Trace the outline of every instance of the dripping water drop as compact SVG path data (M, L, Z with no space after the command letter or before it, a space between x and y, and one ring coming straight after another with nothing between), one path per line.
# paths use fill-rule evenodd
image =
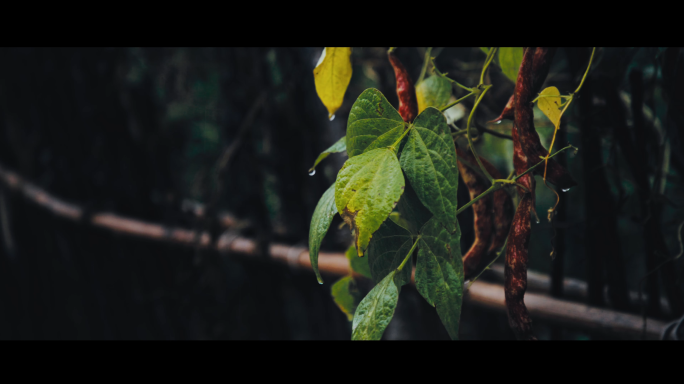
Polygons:
M571 189L569 188L565 188L567 189L562 189L562 192L567 192Z
M308 176L314 176L316 172L315 169L311 168L313 169L310 169L308 174L310 175Z
M334 115L330 116L329 120L332 121L335 119L335 115L333 114Z
M499 120L494 123L496 124L501 124L502 122L502 120Z
M537 217L535 218L536 224L539 224L540 223L540 219Z

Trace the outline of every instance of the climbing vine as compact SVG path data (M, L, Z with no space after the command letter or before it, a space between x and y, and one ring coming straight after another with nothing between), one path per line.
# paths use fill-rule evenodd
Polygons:
M482 48L486 55L477 85L470 87L459 83L438 70L428 48L416 87L392 47L388 51L388 59L395 73L399 103L397 110L378 89L367 89L358 96L349 113L346 135L319 155L309 172L313 175L316 166L331 153L346 151L349 157L337 174L336 180L321 197L312 217L309 238L310 260L319 283L323 282L318 267L318 252L334 216L338 213L353 234L354 243L347 252L353 274L344 277L332 286L333 299L352 322L352 340L376 340L381 338L394 313L402 287L410 282L415 263L415 286L426 301L433 306L451 338L457 340L465 279L473 281L484 268L505 252L505 291L510 325L520 339L533 339L531 320L524 304L531 217L534 212L535 173L558 188L567 189L577 184L566 170L552 158L559 153L573 147L569 145L554 153L543 147L533 123L532 105L535 100L557 129L562 115L581 86L572 94L563 97L554 86L539 92L549 70L556 48ZM506 76L516 83L515 90L497 121L514 119L511 136L514 146L514 172L505 179L473 146L474 117L480 103L493 85L485 84L486 72L493 62L497 62ZM326 48L314 72L317 90L332 117L340 105L351 75L350 48ZM456 216L472 205L474 213L475 242L464 256L460 250L461 233ZM464 129L448 124L444 113L470 96L474 101ZM459 173L469 190L471 201L458 208L457 195ZM365 297L360 297L355 274L372 279L375 285ZM452 85L466 90L466 95L450 103ZM521 200L514 214L509 187L515 187ZM425 77L428 66L432 67L432 75Z

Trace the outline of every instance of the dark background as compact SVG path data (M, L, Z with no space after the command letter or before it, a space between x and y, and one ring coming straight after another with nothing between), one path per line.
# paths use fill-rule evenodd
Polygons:
M216 219L200 220L186 209L197 201L208 205L210 219L218 212L229 212L243 223L235 233L257 240L262 251L270 241L307 247L309 221L319 198L332 182L347 156L335 153L322 163L313 178L306 173L318 154L345 134L347 115L356 97L366 88L376 87L397 107L394 75L384 48L355 48L352 55L353 76L343 104L332 122L316 94L312 72L323 48L12 48L0 50L0 164L58 197L85 208L86 215L102 211L174 227L208 229L216 237L225 230ZM330 286L337 278L325 275L326 285L318 285L313 273L270 262L266 256L247 258L121 235L58 217L4 186L0 185L1 240L0 255L0 339L350 339L351 325L331 299ZM580 185L562 195L555 242L558 257L550 259L552 229L544 217L556 197L538 182L537 211L542 222L533 226L529 268L549 274L556 283L566 276L589 282L587 303L668 320L684 315L683 258L665 264L642 285L649 298L645 307L627 298L649 271L681 251L676 231L682 220L684 155L682 151L684 68L684 50L677 48L600 48L579 97L566 113L555 149L570 143L580 148L579 154L560 155ZM401 292L397 313L384 337L390 339L448 339L436 315L412 287ZM485 55L479 48L449 48L433 50L439 69L467 86L476 85ZM590 48L558 49L546 85L556 85L564 95L575 90L589 60ZM464 305L462 339L513 339L504 315ZM494 87L478 110L477 121L482 124L498 116L514 87L495 65L487 77ZM506 174L511 170L512 142L485 134L479 141L480 152ZM539 338L593 339L609 337L534 322ZM321 249L343 252L351 242L348 229L337 229L342 221L336 216ZM400 48L396 52L415 81L419 76L425 48ZM471 209L460 215L464 252L473 240ZM554 128L540 112L535 124L547 148ZM233 143L235 151L225 167L221 165L221 156ZM487 127L510 134L511 122ZM470 199L461 183L459 205ZM661 296L670 304L667 312L658 305ZM549 294L562 298L557 283ZM472 99L462 103L469 112Z

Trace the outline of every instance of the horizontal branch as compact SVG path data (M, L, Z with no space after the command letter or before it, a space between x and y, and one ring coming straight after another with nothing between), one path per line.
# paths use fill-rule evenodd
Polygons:
M642 337L643 319L639 316L557 299L539 293L529 292L525 296L525 302L531 315L536 319L572 328L636 338ZM117 233L164 242L182 244L192 247L195 243L195 231L179 228L171 228L163 225L125 217L110 213L97 213L91 216L91 225ZM0 181L8 188L21 194L28 200L60 217L74 221L82 220L83 208L57 198L23 179L16 174L0 166ZM506 313L503 285L478 280L472 284L464 297L466 302L501 313ZM256 242L227 232L221 235L213 245L207 232L202 232L200 246L204 248L213 248L219 252L254 256L258 254ZM269 246L271 259L297 268L312 269L307 248L274 243ZM348 259L341 253L330 253L320 252L319 257L319 268L321 272L336 275L346 275L350 273ZM650 339L658 339L667 324L657 320L647 319L646 337Z

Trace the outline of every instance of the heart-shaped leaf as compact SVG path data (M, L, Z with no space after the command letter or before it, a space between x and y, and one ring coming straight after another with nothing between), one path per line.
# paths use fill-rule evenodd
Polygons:
M546 87L540 94L540 96L537 101L538 108L545 114L554 125L556 127L558 127L560 122L561 112L560 106L561 102L560 91L555 87Z
M351 51L351 47L326 47L323 51L319 62L313 72L314 76L316 90L321 100L328 110L331 119L342 104L344 96L352 75L352 68L350 59Z
M518 73L523 57L523 47L501 47L498 51L498 56L499 64L503 72L509 79L515 83L517 80Z
M348 121L346 139L347 151L350 158L371 150L392 145L401 135L405 127L405 123L399 113L387 100L378 89L366 89L358 98L351 109Z
M373 235L373 239L368 248L368 262L373 280L379 282L392 271L398 268L409 252L413 244L413 240L410 233L405 229L395 223L391 220L386 220L377 232ZM409 283L411 278L411 264L408 264L396 277L397 283L401 285Z
M318 268L318 255L321 243L327 232L334 216L337 212L335 204L335 185L331 185L322 196L317 205L311 220L309 238L309 252L311 264L319 283L322 285L323 281Z
M421 236L418 245L418 254L415 277L417 290L430 304L436 306L437 312L452 339L457 339L463 294L463 283L464 275L460 245L460 230L457 225L457 231L451 235L434 217L421 229Z
M428 107L434 107L439 108L447 104L451 95L452 86L449 80L441 76L431 76L415 86L415 87L419 113L423 112Z
M327 149L321 153L315 161L313 166L309 170L310 174L315 171L316 166L323 160L331 154L333 153L337 153L346 151L346 137L343 137Z
M369 265L369 257L358 257L357 252L353 245L348 248L345 254L350 263L350 266L353 271L363 276L368 278L372 278L371 271Z
M401 153L401 166L421 203L451 232L456 231L456 225L458 169L455 148L448 134L448 128L443 114L431 106L424 111L416 118L413 128Z
M387 326L390 322L392 318L397 305L398 297L401 285L395 284L395 278L396 270L393 270L375 286L361 302L355 312L352 325L352 340L380 340Z
M388 217L399 200L403 192L405 185L404 178L399 163L394 152L385 148L379 148L348 159L338 174L335 186L335 203L338 211L344 220L354 232L356 248L359 256L363 256L373 234Z
M332 285L331 289L331 293L334 301L342 311L346 314L349 321L352 321L356 309L361 299L361 296L355 282L351 276L345 276Z

